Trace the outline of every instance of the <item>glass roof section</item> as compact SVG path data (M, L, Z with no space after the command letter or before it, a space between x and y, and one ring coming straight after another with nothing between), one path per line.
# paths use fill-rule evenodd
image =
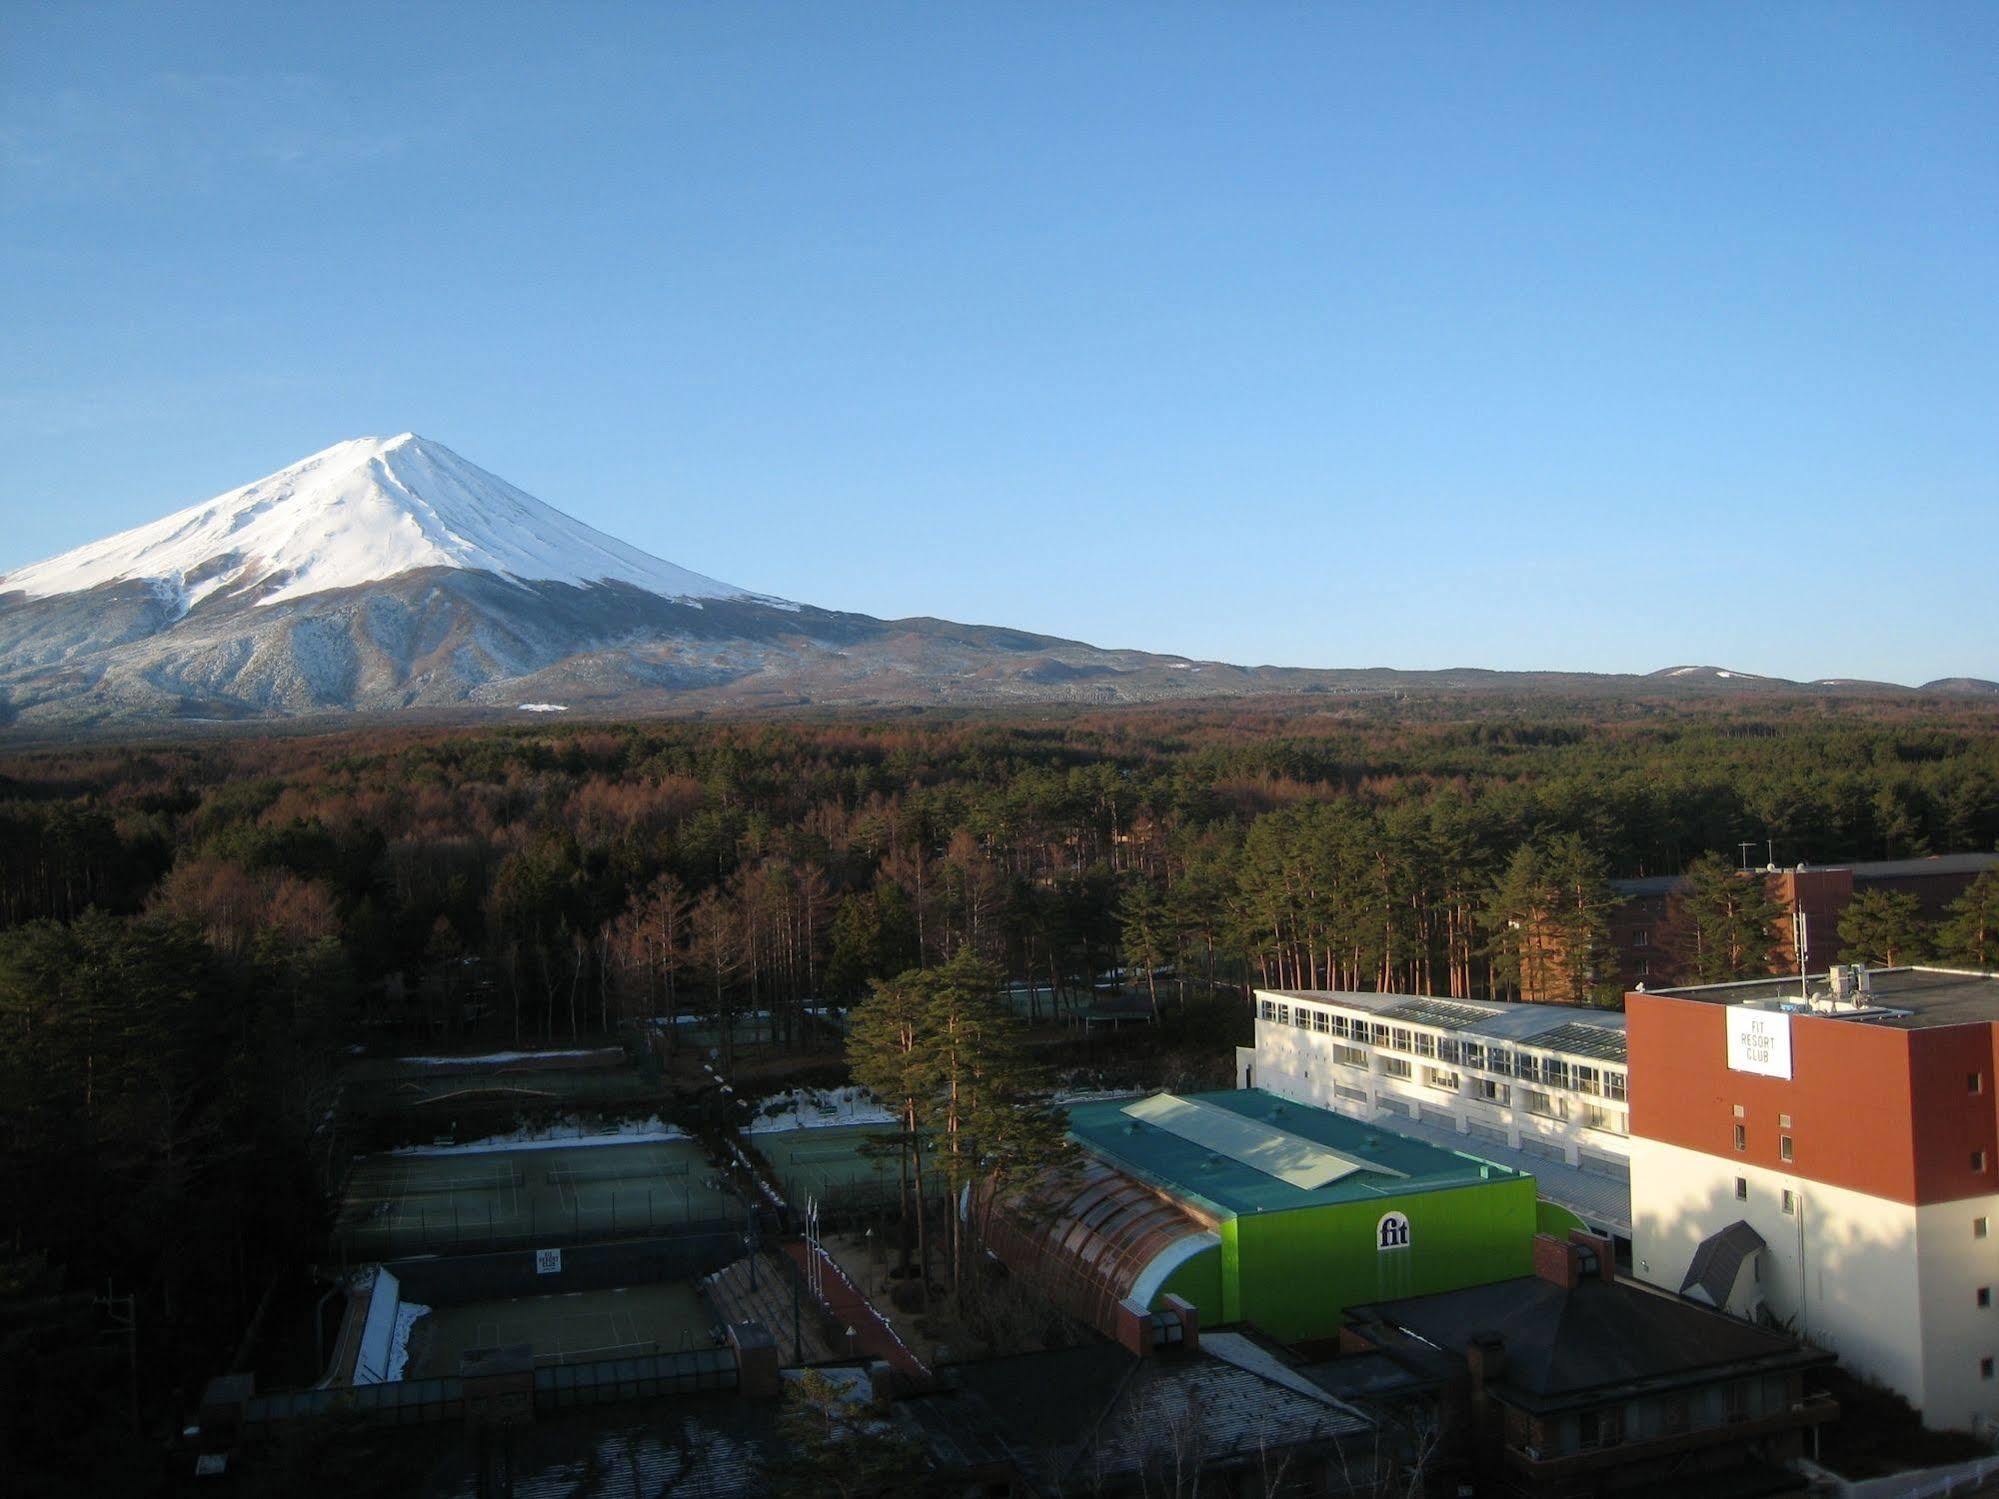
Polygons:
M1379 1164L1348 1155L1294 1133L1211 1104L1163 1092L1124 1107L1122 1113L1306 1192L1361 1171L1404 1176Z

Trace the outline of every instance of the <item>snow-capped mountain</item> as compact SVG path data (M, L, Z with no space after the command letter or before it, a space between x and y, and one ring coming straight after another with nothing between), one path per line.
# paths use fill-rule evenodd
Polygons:
M669 599L750 598L747 591L662 561L573 519L434 442L405 433L343 441L248 485L142 526L0 576L0 596L18 590L31 599L77 592L117 581L148 580L180 614L215 596L262 605L382 581L434 566L488 572L511 579L584 585L621 581Z
M424 710L443 714L640 713L693 708L1123 702L1289 693L1667 698L1723 693L1907 693L1889 684L1830 682L1808 686L1709 666L1678 666L1645 677L1555 673L1250 668L1090 645L1022 631L924 618L887 621L759 595L652 556L574 519L432 442L406 434L341 442L265 478L146 525L0 575L0 728L23 730ZM1971 695L1991 684L1956 678L1932 688Z

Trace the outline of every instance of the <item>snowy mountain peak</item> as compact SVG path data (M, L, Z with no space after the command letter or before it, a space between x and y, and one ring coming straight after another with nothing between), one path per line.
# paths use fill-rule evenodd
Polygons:
M646 554L557 510L436 443L408 431L392 437L361 437L335 444L257 481L151 523L0 576L0 595L18 591L31 598L76 592L120 580L146 580L175 598L182 613L214 595L265 604L387 579L417 569L437 567L486 571L524 582L541 580L578 585L620 581L670 599L751 598L756 595Z

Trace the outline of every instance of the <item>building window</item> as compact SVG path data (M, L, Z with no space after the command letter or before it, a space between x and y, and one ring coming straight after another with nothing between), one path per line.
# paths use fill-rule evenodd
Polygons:
M1749 1388L1746 1382L1737 1382L1726 1385L1724 1393L1724 1420L1729 1423L1740 1423L1749 1419Z
M1328 1032L1330 1027L1330 1018L1327 1012L1314 1010L1312 1018L1313 1022L1312 1027L1315 1032L1323 1034Z
M1351 1033L1351 1022L1347 1016L1337 1013L1330 1016L1330 1028L1333 1035L1343 1038L1349 1037Z
M1787 1188L1782 1191L1781 1198L1781 1209L1784 1214L1788 1215L1795 1214L1796 1198L1793 1190Z
M1792 1129L1792 1117L1787 1113L1779 1115L1779 1124L1781 1129L1788 1130Z
M1437 1038L1429 1033L1417 1032L1414 1038L1414 1048L1416 1055L1427 1058L1435 1058L1437 1054Z
M1785 1134L1780 1137L1780 1156L1783 1161L1790 1162L1794 1160L1793 1141L1791 1135Z
M1733 1126L1733 1140L1735 1149L1742 1151L1746 1149L1746 1126L1739 1123Z
M1460 1054L1463 1065L1470 1068L1484 1068L1486 1064L1486 1052L1483 1044L1466 1041L1460 1044Z
M1995 1362L1993 1357L1987 1356L1980 1359L1980 1375L1982 1379L1991 1380L1995 1375Z
M1567 1100L1557 1098L1546 1092L1531 1089L1526 1091L1525 1101L1528 1112L1551 1120L1562 1121L1567 1120Z
M1385 1076L1401 1079L1409 1079L1412 1075L1412 1065L1406 1058L1394 1057L1381 1057L1381 1072Z
M1576 1065L1573 1073L1575 1090L1585 1095L1601 1097L1602 1089L1598 1071L1591 1067Z
M1739 1104L1735 1104L1732 1109L1733 1117L1738 1120L1743 1120L1746 1116L1745 1106Z
M1632 947L1637 948L1646 948L1649 944L1649 931L1645 929L1638 929L1633 932Z
M1579 1419L1579 1444L1584 1450L1620 1445L1624 1438L1624 1415L1621 1407L1607 1407L1602 1409L1582 1412Z
M1735 1196L1737 1201L1746 1201L1748 1197L1748 1184L1746 1178L1738 1176L1735 1180Z
M1975 1150L1970 1153L1970 1167L1973 1172L1980 1173L1986 1171L1986 1153L1982 1150Z
M1967 1074L1967 1091L1973 1094L1981 1094L1983 1090L1983 1073L1974 1071Z
M1510 1101L1510 1091L1509 1086L1489 1079L1474 1079L1473 1096L1482 1101L1506 1107Z
M1459 1088L1459 1078L1457 1074L1449 1070L1426 1066L1423 1070L1423 1081L1428 1087L1455 1093Z
M1629 1133L1625 1114L1594 1104L1585 1104L1583 1110L1583 1124L1589 1128L1621 1135Z
M1368 1054L1362 1049L1350 1046L1336 1045L1334 1049L1334 1060L1341 1065L1362 1069L1368 1067Z
M1408 1052L1412 1050L1412 1033L1408 1029L1397 1027L1392 1030L1391 1037L1391 1043L1394 1050Z
M1992 1292L1990 1286L1976 1288L1975 1303L1979 1309L1989 1309L1992 1304Z
M1378 1047L1386 1047L1390 1044L1391 1028L1385 1024L1377 1023L1372 1026L1372 1037L1374 1044Z
M1689 1405L1686 1396L1671 1396L1664 1401L1662 1411L1662 1428L1665 1435L1684 1433L1689 1427Z
M1621 1072L1605 1072L1606 1095L1611 1099L1622 1101L1626 1099L1626 1074Z
M1988 1219L1984 1216L1979 1216L1973 1219L1972 1227L1973 1237L1977 1239L1985 1239L1988 1235Z
M1290 1019L1290 1008L1288 1004L1277 1004L1275 1008L1274 1020L1280 1024L1288 1024Z
M1312 1021L1312 1012L1306 1007L1301 1005L1296 1007L1294 1011L1293 1022L1296 1027L1302 1029L1310 1028Z

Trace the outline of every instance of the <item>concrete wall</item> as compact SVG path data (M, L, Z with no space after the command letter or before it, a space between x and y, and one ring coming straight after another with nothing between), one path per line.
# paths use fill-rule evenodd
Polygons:
M1813 1343L1835 1352L1848 1367L1892 1386L1920 1408L1927 1393L1922 1338L1924 1311L1915 1208L1772 1170L1746 1160L1729 1160L1663 1142L1639 1139L1632 1142L1633 1269L1640 1278L1676 1294L1701 1240L1738 1219L1754 1228L1767 1243L1758 1286L1771 1314ZM1793 1212L1783 1212L1783 1191L1793 1192ZM1747 1198L1736 1197L1737 1176L1746 1183Z

